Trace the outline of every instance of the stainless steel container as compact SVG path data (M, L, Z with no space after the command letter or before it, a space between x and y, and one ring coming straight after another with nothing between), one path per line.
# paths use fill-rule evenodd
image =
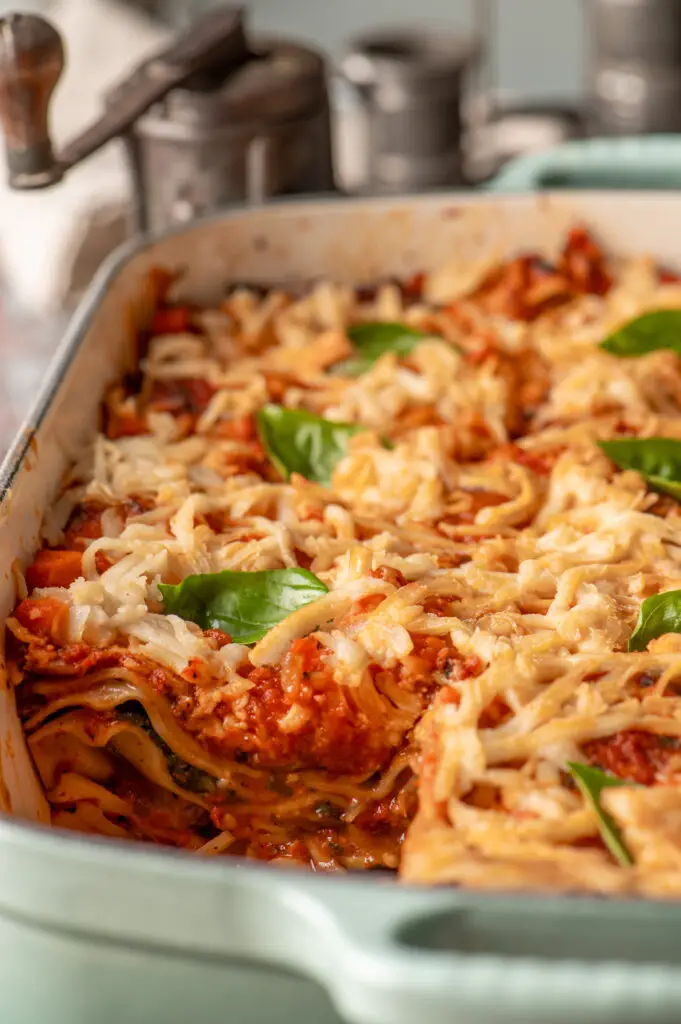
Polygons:
M574 105L567 103L533 101L530 97L513 97L492 94L491 111L485 120L467 134L465 146L467 179L477 184L485 182L498 173L510 161L522 156L547 150L573 139L582 138L586 132L586 119L583 112Z
M590 51L589 85L590 129L593 134L617 135L677 132L681 130L681 3L677 0L587 0Z
M153 228L181 222L229 203L247 198L253 201L276 195L330 191L333 187L329 114L323 58L309 49L289 43L257 40L257 59L247 62L218 87L209 91L187 88L176 89L134 123L133 135L142 195L145 201L147 223Z
M651 68L660 67L681 67L681 4L676 0L588 0L590 19L590 32L594 53L601 59L607 61L640 62Z
M593 134L612 135L625 135L681 132L681 69L647 69L636 65L613 63L601 63L594 74L590 102L590 126Z
M406 30L368 35L356 40L342 63L342 72L360 97L367 122L366 189L372 192L398 193L463 183L462 132L462 105L465 75L479 50L473 39L450 33L425 33Z

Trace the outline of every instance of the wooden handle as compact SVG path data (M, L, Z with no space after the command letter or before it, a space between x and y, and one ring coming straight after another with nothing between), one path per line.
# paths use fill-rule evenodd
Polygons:
M57 30L46 19L30 14L12 14L0 19L0 121L5 138L10 186L17 188L40 188L58 181L62 174L61 167L55 159L49 132L49 109L51 97L64 68L64 50L62 40Z
M249 59L241 8L220 7L209 11L194 23L167 49L147 59L109 93L105 111L98 119L65 145L59 156L63 171L79 163L112 139L128 131L137 119L155 103L164 98L173 88L218 72L222 78Z
M247 61L250 57L245 36L242 9L238 7L219 7L206 13L167 49L146 60L111 93L104 113L67 144L56 158L50 139L48 122L50 99L64 67L64 47L59 33L47 20L35 15L13 14L0 19L0 124L5 135L9 183L15 189L41 188L59 181L69 168L79 163L112 139L126 132L142 113L176 87L190 81L200 87L210 85L217 74L220 79Z

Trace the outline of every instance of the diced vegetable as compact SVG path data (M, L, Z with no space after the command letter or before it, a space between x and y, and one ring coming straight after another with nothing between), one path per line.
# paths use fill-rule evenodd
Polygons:
M33 562L26 571L26 580L29 590L37 588L57 587L66 588L82 575L82 553L78 551L42 549L37 554Z

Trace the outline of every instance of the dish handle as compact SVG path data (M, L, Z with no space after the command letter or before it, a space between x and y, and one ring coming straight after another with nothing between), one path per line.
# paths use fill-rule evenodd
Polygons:
M303 955L308 971L325 987L343 1018L356 1024L480 1024L503 1020L507 1024L596 1024L633 1024L642 1020L681 1021L681 973L668 957L673 934L678 934L678 909L650 902L625 903L593 899L561 899L467 894L456 890L403 888L392 885L366 885L365 898L358 898L361 886L345 892L341 881L320 900L307 889L299 890L296 910L307 918Z
M58 835L57 830L29 827L0 816L0 917L24 924L40 935L40 951L49 963L49 938L62 935L83 940L94 952L87 968L98 971L93 984L109 977L109 961L117 949L138 957L170 957L173 971L203 962L226 966L279 967L318 982L348 1024L538 1024L679 1024L681 1017L681 906L675 902L493 894L443 887L410 887L374 874L363 878L320 878L292 869L246 864L220 857L190 860L176 852L161 854L143 844ZM222 996L229 1003L228 981ZM197 1010L196 1021L208 1019Z
M509 162L485 189L497 193L523 192L550 189L675 189L681 187L681 135L653 135L638 137L602 138L569 141L551 149L523 156Z

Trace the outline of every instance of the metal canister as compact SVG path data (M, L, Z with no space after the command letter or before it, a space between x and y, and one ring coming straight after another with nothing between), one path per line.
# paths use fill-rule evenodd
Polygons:
M588 0L591 55L589 73L590 129L592 133L611 135L681 132L681 0Z
M590 34L595 57L599 60L614 62L638 62L651 68L660 67L681 67L681 3L677 0L588 0L590 19Z
M625 135L681 132L681 70L651 70L632 64L610 63L600 65L593 77L590 101L590 125L592 133L611 135Z
M511 98L503 95L491 97L492 114L481 124L468 132L466 143L466 176L469 181L481 183L495 176L507 162L523 155L548 149L573 139L582 138L586 133L586 120L583 112L576 104L562 103L555 101L539 101L521 97Z
M375 192L405 192L463 183L462 128L462 104L465 74L479 51L474 38L448 33L427 33L403 30L365 36L355 41L340 68L360 98L367 122L366 189Z
M257 39L257 57L244 64L216 89L177 88L136 122L133 129L135 156L147 206L146 218L151 228L183 221L230 202L259 199L274 195L330 191L333 187L330 139L330 119L324 62L320 54L298 45Z

